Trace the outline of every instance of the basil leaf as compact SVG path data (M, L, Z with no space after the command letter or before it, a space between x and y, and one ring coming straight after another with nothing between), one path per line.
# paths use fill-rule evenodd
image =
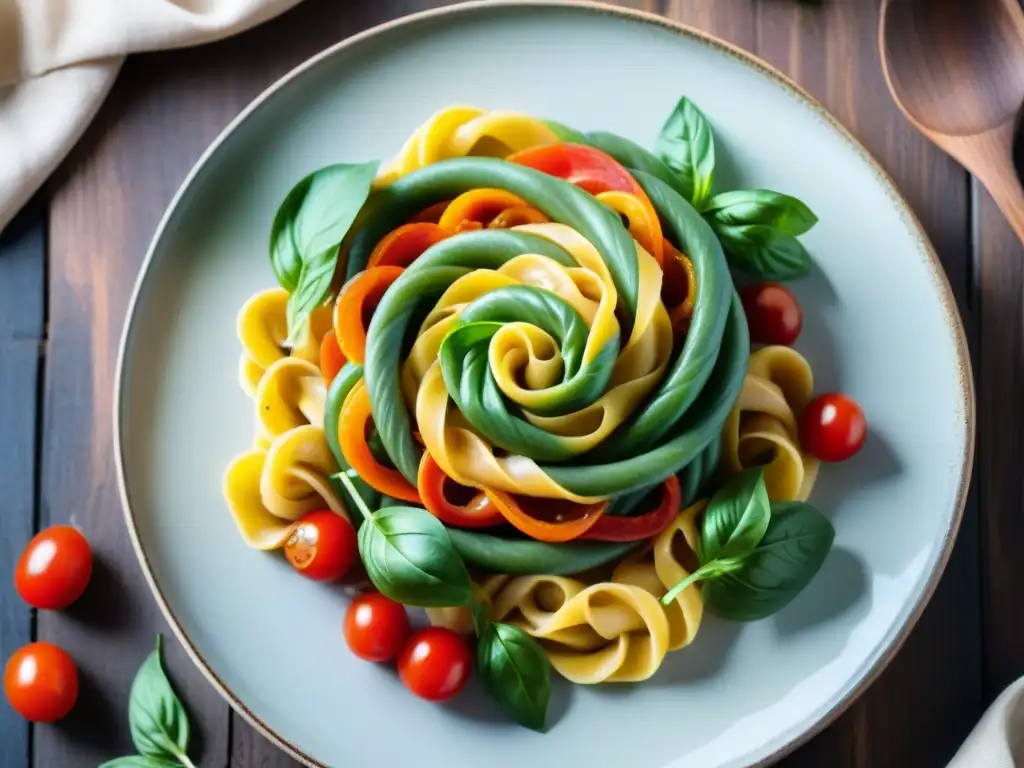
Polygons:
M338 248L369 195L379 165L378 161L359 164L335 164L318 170L299 181L286 196L275 215L270 234L270 261L279 284L291 293L288 306L289 338L293 340L301 328L307 314L327 297L337 262Z
M100 764L99 768L182 768L182 763L169 761L138 755L120 757Z
M477 649L477 666L481 681L488 694L519 724L537 731L544 731L551 691L551 669L549 660L538 642L521 629L511 625L498 623L488 626L479 639Z
M792 601L807 585L819 570L831 549L834 539L834 527L814 506L799 501L773 504L769 527L755 550L744 558L741 567L704 584L702 595L706 607L721 618L737 621L754 621L776 613Z
M337 264L337 249L320 253L302 266L296 288L289 296L286 307L286 316L289 332L286 344L294 344L303 330L308 319L308 315L328 298Z
M767 280L785 280L804 276L809 273L811 262L810 256L795 236L768 225L724 225L711 220L711 224L721 243L730 266L754 277Z
M425 607L452 607L472 604L472 593L469 575L443 524L425 509L406 506L394 506L378 510L360 528L358 535L359 551L369 578L383 595L404 604Z
M726 192L713 196L702 213L720 225L765 225L795 236L802 235L808 231L817 223L818 219L805 203L794 197L770 190L757 189Z
M706 508L702 523L699 555L702 565L714 560L743 557L753 551L765 534L771 515L770 504L763 477L763 467L746 470L733 477L713 495Z
M190 737L190 728L187 713L172 688L162 668L162 636L157 635L155 648L140 668L132 685L129 702L129 719L131 736L137 750L142 756L167 761L176 760L189 766L187 754Z
M474 631L478 638L482 637L491 624L491 606L485 602L474 604L472 614Z
M710 195L715 164L715 149L713 133L710 125L703 113L687 98L683 97L665 122L654 144L655 153L679 178L682 192L696 209L701 210Z
M742 568L742 558L734 557L735 558L716 559L702 565L695 571L674 586L661 598L661 602L666 606L671 604L683 590L695 583L715 579Z

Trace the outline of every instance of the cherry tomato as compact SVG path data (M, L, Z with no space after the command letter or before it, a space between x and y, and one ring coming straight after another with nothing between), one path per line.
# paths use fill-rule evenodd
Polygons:
M409 634L410 625L404 606L375 591L359 595L352 601L346 613L344 624L344 634L350 650L361 659L378 662L388 661L396 657L402 649Z
M64 717L73 707L78 695L79 682L77 669L71 657L61 648L47 642L34 642L16 650L7 663L4 674L4 690L11 705L22 717L34 722L54 722Z
M860 406L851 398L843 394L829 393L815 398L806 408L801 419L801 437L803 448L822 461L839 462L851 458L861 447L865 439L867 428L865 416Z
M303 575L315 581L336 581L349 571L358 558L356 532L349 521L330 510L316 510L304 515L285 545L285 555L289 563Z
M62 610L77 600L84 591L92 575L93 559L91 548L84 536L75 527L58 525L40 531L27 545L16 566L15 585L18 594L30 605L40 609L53 610Z
M745 286L740 292L742 302L747 317L751 341L755 343L784 345L789 346L795 342L802 329L802 310L795 296L786 288L778 283L769 282Z
M330 384L345 364L346 360L342 352L336 335L332 329L325 334L321 343L320 356L320 365L322 374L327 384Z
M399 675L408 689L418 696L429 701L441 701L452 697L461 691L468 679L472 665L472 657L464 639L452 630L442 627L430 627L414 634L402 650L398 660Z

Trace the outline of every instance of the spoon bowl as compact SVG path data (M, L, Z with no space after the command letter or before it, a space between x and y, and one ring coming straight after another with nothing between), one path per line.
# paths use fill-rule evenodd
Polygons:
M1024 97L1024 12L1016 0L884 0L881 14L880 49L886 80L899 108L916 128L975 175L987 189L1024 242L1024 191L1013 167L1013 147L1018 117Z

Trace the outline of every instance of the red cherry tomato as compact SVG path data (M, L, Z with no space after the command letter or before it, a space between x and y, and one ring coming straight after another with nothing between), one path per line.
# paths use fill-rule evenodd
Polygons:
M801 420L801 437L803 448L822 461L831 462L840 462L850 458L861 448L865 439L867 428L865 416L861 408L853 399L841 394L829 393L815 398L804 411Z
M40 531L27 545L16 566L15 585L18 594L30 605L40 609L53 610L62 610L77 600L84 591L92 575L93 559L91 548L84 536L75 527L58 525Z
M346 641L351 651L360 658L368 661L381 662L388 661L396 657L402 649L409 634L410 625L404 606L376 592L360 594L350 604L344 620L344 633Z
M64 717L73 707L78 695L79 682L77 669L71 657L59 647L45 642L34 642L16 650L6 665L4 676L4 690L11 705L22 717L34 722L54 722Z
M791 346L797 339L802 329L802 310L795 296L786 288L778 283L768 282L743 287L740 294L747 318L752 342L756 343Z
M311 511L304 516L285 544L285 555L289 563L303 575L315 581L336 581L349 571L358 558L356 532L349 521L330 510Z
M472 665L472 657L464 639L452 630L442 627L431 627L418 632L411 637L399 656L398 665L400 677L408 689L418 696L429 701L441 701L452 697L461 691L468 679Z

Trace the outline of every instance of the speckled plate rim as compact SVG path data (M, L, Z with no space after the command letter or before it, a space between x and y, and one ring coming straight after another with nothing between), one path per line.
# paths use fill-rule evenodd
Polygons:
M748 767L759 768L771 765L799 747L837 720L880 675L904 644L930 600L945 569L962 520L972 473L976 438L974 380L965 332L946 273L923 227L887 172L861 143L825 107L788 76L755 55L703 31L649 12L605 5L589 0L470 0L464 3L419 12L377 25L341 41L302 63L264 90L241 113L226 126L195 163L170 202L149 245L130 300L118 352L113 415L114 454L119 492L130 539L148 585L166 620L191 659L217 691L250 724L283 751L309 768L329 768L280 735L251 711L217 675L196 648L171 609L155 578L140 538L127 489L123 456L121 412L124 406L125 364L140 295L157 247L172 216L195 178L236 128L277 91L324 60L381 33L438 18L470 14L508 7L560 7L650 24L721 51L770 78L790 94L814 110L861 156L885 189L907 226L915 235L932 269L946 321L956 340L956 350L965 425L964 464L961 468L954 513L943 536L940 554L928 580L903 625L881 650L858 682L828 710L787 743Z

